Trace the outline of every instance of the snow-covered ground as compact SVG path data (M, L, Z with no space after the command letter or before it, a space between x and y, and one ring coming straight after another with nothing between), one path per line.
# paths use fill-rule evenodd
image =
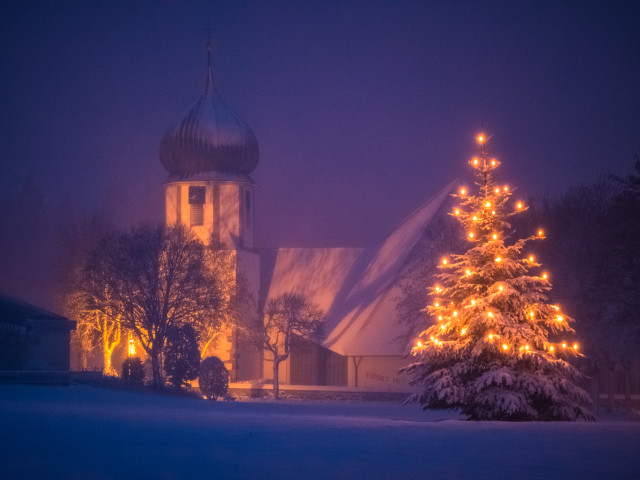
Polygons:
M640 478L640 422L602 417L598 423L516 423L461 421L454 413L422 412L418 407L386 403L205 402L194 399L102 389L85 386L58 387L0 386L0 479L210 479L261 478L278 479L613 479Z

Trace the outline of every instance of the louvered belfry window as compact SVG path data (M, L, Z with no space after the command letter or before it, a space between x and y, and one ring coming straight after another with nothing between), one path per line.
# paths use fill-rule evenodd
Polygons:
M204 208L206 192L204 186L189 186L189 192L188 201L190 205L190 226L200 226L204 225Z

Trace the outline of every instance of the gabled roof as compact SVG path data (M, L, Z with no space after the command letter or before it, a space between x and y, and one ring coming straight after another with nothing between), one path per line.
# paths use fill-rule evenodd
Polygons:
M72 329L75 328L75 322L69 320L65 317L13 298L0 293L0 322L18 325L22 325L28 320L41 320L59 322L59 326L64 326Z
M262 306L270 299L292 290L319 304L326 313L322 345L342 355L358 356L379 355L403 355L405 347L395 341L399 335L395 309L395 285L410 255L430 222L446 201L457 182L452 182L433 198L426 202L404 220L378 245L367 248L304 248L271 250L263 259L262 278L262 291L266 294L261 300Z

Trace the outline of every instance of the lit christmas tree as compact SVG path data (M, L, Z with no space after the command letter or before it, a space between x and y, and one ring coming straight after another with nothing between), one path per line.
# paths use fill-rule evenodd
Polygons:
M564 340L562 336L573 333L572 320L555 305L549 304L547 294L551 287L548 275L525 248L532 241L545 238L542 230L527 238L514 240L509 218L528 209L522 201L513 200L509 187L495 185L494 172L501 162L489 156L483 133L477 137L481 154L469 162L476 172L477 195L471 195L465 187L453 196L460 201L451 214L460 221L471 246L466 253L443 258L437 276L438 284L430 289L431 302L425 310L435 323L422 333L413 352L417 361L407 368L415 384L424 388L417 398L425 409L458 409L471 420L593 420L593 414L583 406L589 403L589 396L574 383L583 375L565 359L580 355L577 343ZM550 341L549 335L560 338L559 342Z

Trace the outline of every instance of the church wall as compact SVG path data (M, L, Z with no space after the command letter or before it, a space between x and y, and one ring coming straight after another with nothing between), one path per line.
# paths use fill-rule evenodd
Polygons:
M239 246L240 240L240 197L239 193L240 187L236 184L220 184L220 197L219 201L220 215L219 223L220 227L220 242L225 246L229 248L235 248Z
M408 376L405 374L399 374L399 369L408 365L411 360L400 356L358 356L354 357L348 357L348 386L369 389L376 389L380 391L410 391L412 387L408 383Z
M245 315L252 317L244 320L258 322L262 319L258 314L258 306L257 302L259 297L260 279L260 257L257 253L244 250L237 251L237 271L239 276L246 281L247 292ZM263 378L262 368L262 359L263 355L253 346L238 344L237 349L238 379L239 381Z

